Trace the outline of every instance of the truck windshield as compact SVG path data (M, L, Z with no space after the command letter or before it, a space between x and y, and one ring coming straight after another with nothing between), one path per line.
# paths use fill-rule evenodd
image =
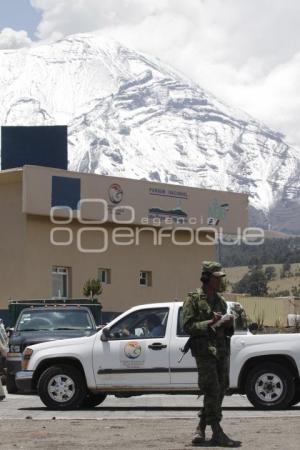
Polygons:
M41 311L35 310L23 312L18 320L16 327L16 331L27 331L58 330L90 330L96 327L87 311L81 310L57 310L46 310Z

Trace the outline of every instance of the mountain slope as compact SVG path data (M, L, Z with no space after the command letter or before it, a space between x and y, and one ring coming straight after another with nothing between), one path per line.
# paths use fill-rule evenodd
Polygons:
M97 34L73 35L52 45L43 45L27 49L0 52L0 123L10 125L69 124L69 168L74 170L122 176L248 193L250 197L251 213L251 222L282 231L295 232L300 231L300 208L298 200L300 189L300 159L299 152L285 143L281 134L277 133L243 113L227 106L162 62L136 52Z

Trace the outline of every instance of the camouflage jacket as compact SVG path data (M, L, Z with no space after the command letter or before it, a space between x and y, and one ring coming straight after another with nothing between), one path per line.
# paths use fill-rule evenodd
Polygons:
M220 312L225 315L227 311L227 304L223 297L218 293L216 293L213 299L209 300L204 292L200 290L195 292L189 293L187 298L184 303L183 308L183 327L186 333L192 337L191 346L192 356L203 356L211 354L217 357L227 355L230 351L230 338L234 331L233 327L227 328L222 325L214 330L209 326L209 322L214 317L213 312Z

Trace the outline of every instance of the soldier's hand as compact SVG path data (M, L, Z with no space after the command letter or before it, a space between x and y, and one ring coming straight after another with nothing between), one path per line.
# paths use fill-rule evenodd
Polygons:
M229 328L233 327L234 323L234 319L233 316L230 316L223 324L225 328Z
M213 318L210 323L212 325L219 321L222 317L222 314L218 312L213 312L214 317Z

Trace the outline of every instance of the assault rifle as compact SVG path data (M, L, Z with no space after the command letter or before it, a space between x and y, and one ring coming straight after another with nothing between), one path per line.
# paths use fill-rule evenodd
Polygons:
M181 357L178 359L178 363L181 363L182 360L185 355L191 348L191 346L192 338L190 337L186 342L184 346L185 347L180 348L180 350L182 353Z

